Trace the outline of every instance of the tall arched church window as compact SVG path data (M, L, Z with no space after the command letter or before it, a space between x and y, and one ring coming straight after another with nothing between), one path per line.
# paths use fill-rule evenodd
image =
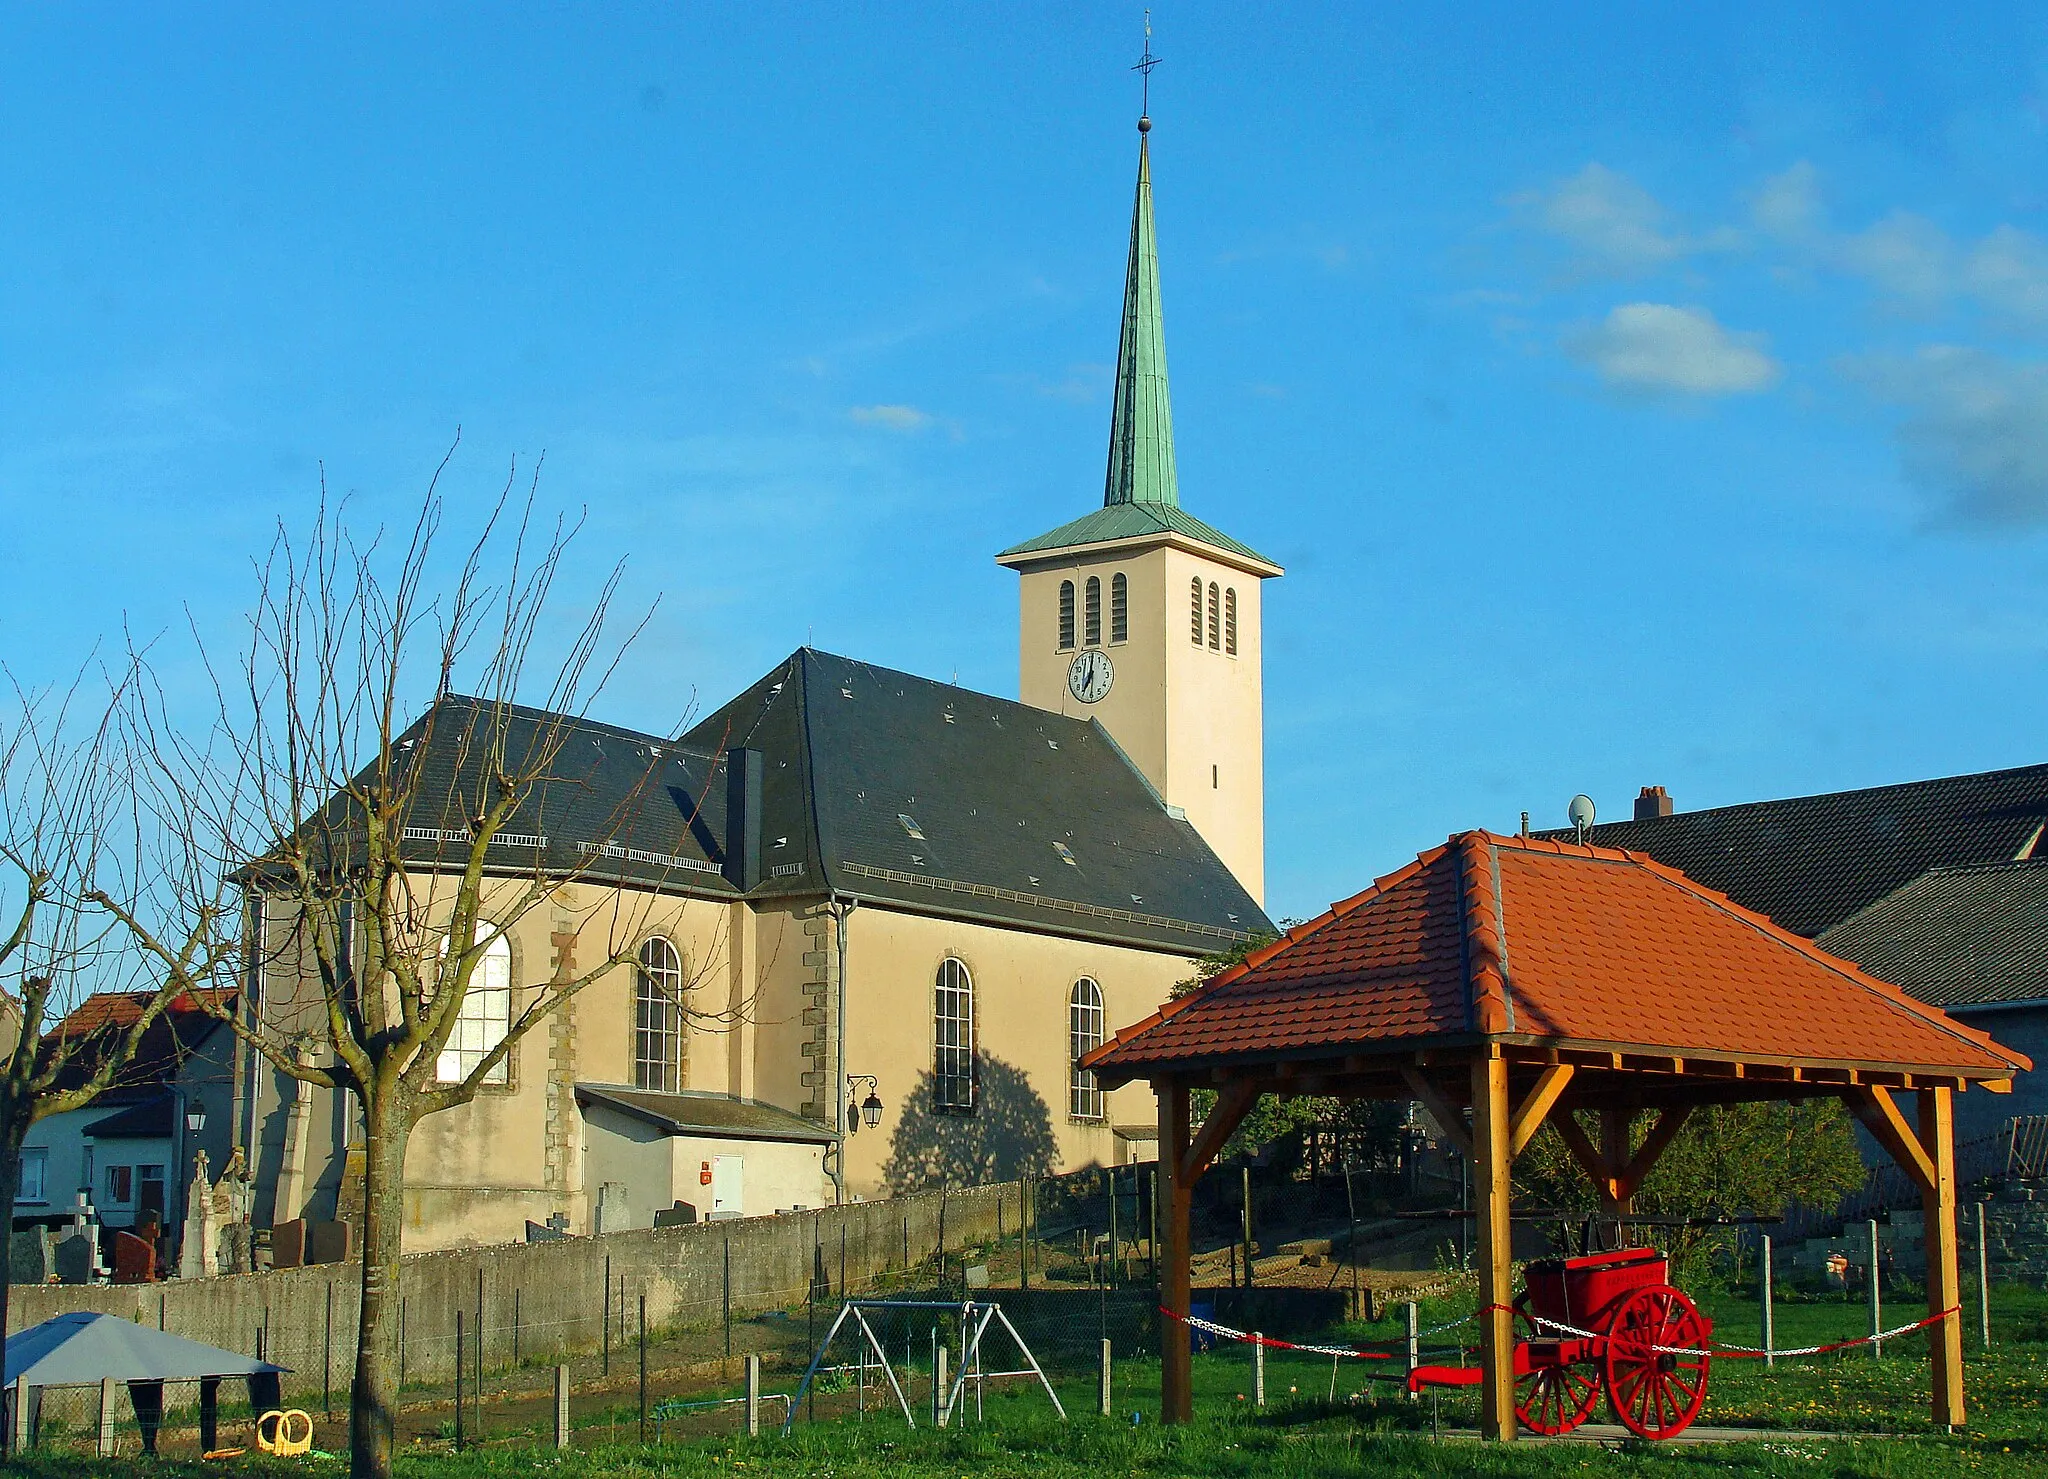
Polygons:
M948 956L941 964L936 978L934 1024L934 1111L960 1115L974 1112L976 1101L974 986L966 966L959 960Z
M680 957L670 942L656 935L644 942L639 951L635 980L634 1084L638 1088L667 1094L681 1090L683 1075L684 1014L682 1009L683 973Z
M1190 610L1191 630L1191 640L1194 646L1201 647L1203 640L1203 584L1199 577L1191 580L1190 592L1191 600Z
M1072 650L1075 646L1076 620L1076 592L1074 582L1067 580L1061 583L1059 595L1059 617L1058 638L1060 650Z
M511 952L508 940L501 933L484 946L482 956L474 967L454 1024L436 1061L435 1078L443 1084L463 1084L509 1033L511 997ZM483 1084L501 1086L509 1083L509 1057L501 1059L482 1077ZM496 927L479 922L478 932L488 932Z
M1118 572L1112 576L1110 591L1110 638L1113 644L1127 641L1129 633L1128 610L1128 582L1125 574Z
M1238 652L1238 633L1237 596L1234 588L1227 588L1224 593L1224 649L1227 655L1235 656Z
M1092 647L1100 646L1102 639L1102 589L1099 577L1090 576L1086 581L1084 607L1085 645Z
M1207 645L1211 651L1220 649L1220 596L1218 584L1211 582L1208 587Z
M1104 1095L1092 1071L1079 1067L1079 1060L1087 1053L1102 1045L1105 1035L1105 1011L1100 987L1091 979L1083 977L1071 989L1069 1003L1070 1057L1070 1114L1076 1118L1101 1119L1104 1112Z

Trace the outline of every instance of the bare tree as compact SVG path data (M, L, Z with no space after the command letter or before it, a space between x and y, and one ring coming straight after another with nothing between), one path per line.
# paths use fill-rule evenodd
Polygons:
M584 613L557 625L549 602L576 530L562 521L536 531L531 487L522 503L507 488L479 537L445 570L436 552L442 517L438 475L402 548L354 540L341 513L325 507L304 543L281 531L261 567L246 649L232 678L220 677L218 723L196 740L153 707L148 749L171 805L212 819L224 858L243 850L253 970L309 984L301 998L270 991L262 1009L234 1013L234 1029L276 1069L305 1083L348 1091L358 1108L363 1163L361 1306L351 1405L351 1473L390 1474L398 1397L397 1300L407 1146L422 1118L473 1101L520 1040L599 978L633 959L645 920L703 799L672 797L675 760L659 745L612 744L584 716L640 627L613 641L605 634L621 571L615 566ZM561 950L551 978L519 984L501 1023L464 1012L492 952L523 918L541 908L576 911L575 948ZM563 836L562 818L600 794L612 797L607 814L579 822L589 842ZM696 1011L685 980L674 1003L687 1020L722 1028L726 1013ZM655 861L624 887L610 867L622 857Z
M173 1002L188 994L204 1005L216 974L237 949L219 930L221 916L234 908L220 876L194 875L184 838L166 829L129 784L132 705L146 671L132 662L98 698L86 677L63 689L30 690L14 684L0 729L0 980L8 983L0 1007L0 1229L12 1229L26 1136L44 1118L86 1107L133 1069L146 1036ZM123 995L119 1010L80 1024L73 1012L95 989ZM0 1276L0 1329L6 1328L10 1286ZM131 927L148 931L149 948L141 949Z

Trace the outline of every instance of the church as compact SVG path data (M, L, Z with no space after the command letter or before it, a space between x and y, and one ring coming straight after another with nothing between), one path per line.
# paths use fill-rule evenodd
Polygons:
M552 788L507 830L506 879L532 875L537 847L574 880L505 928L443 1057L459 1079L553 974L620 950L595 921L633 920L632 967L612 970L516 1047L474 1101L421 1122L407 1163L407 1248L518 1240L530 1222L581 1233L651 1225L654 1219L753 1216L853 1197L1151 1159L1157 1120L1145 1085L1105 1092L1076 1062L1116 1024L1144 1016L1194 973L1194 961L1271 931L1264 900L1261 588L1281 567L1181 508L1178 491L1149 164L1149 119L1143 119L1102 506L995 555L1019 576L1019 701L1010 701L805 647L674 740L575 719L563 756L577 783ZM231 1143L250 1147L258 1225L351 1217L359 1160L347 1097L301 1085L243 1054L227 1106ZM288 942L295 925L257 901L246 1009L279 1021L318 1002L318 979ZM439 859L436 828L408 828L408 864L431 876ZM560 717L515 710L514 728ZM445 713L427 735L461 733Z

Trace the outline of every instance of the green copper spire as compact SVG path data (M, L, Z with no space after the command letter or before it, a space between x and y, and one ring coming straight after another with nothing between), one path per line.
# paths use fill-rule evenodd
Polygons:
M1178 505L1178 496L1149 165L1149 117L1140 117L1141 144L1116 379L1104 506L1133 503Z

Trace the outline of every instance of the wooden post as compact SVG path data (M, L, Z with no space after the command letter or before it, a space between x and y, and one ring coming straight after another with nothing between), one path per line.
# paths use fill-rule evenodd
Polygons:
M1763 1234L1760 1241L1759 1272L1759 1288L1761 1323L1761 1338L1766 1369L1774 1368L1774 1330L1772 1240L1768 1234Z
M758 1437L760 1430L761 1358L758 1354L750 1354L745 1357L745 1404L746 1432L749 1437Z
M934 1356L933 1409L934 1425L942 1429L948 1425L949 1415L947 1368L950 1349L942 1343L936 1346Z
M1871 1339L1870 1346L1873 1359L1882 1359L1882 1342L1876 1338L1882 1330L1882 1296L1880 1275L1881 1245L1879 1223L1874 1218L1867 1221L1868 1251L1867 1300ZM1933 1285L1930 1279L1930 1297Z
M199 1424L200 1445L202 1456L219 1448L218 1433L218 1393L220 1377L202 1378L200 1385Z
M1113 1358L1112 1341L1104 1337L1100 1343L1100 1354L1098 1380L1099 1415L1106 1418L1112 1416L1113 1404Z
M1516 1437L1515 1386L1510 1300L1511 1257L1509 1212L1511 1159L1507 1064L1491 1046L1473 1059L1471 1071L1474 1157L1472 1167L1477 1203L1477 1260L1482 1371L1479 1424L1481 1437L1508 1442Z
M1411 1301L1406 1304L1406 1370L1412 1374L1419 1365L1419 1312L1417 1303ZM1410 1401L1419 1401L1419 1391L1411 1390L1408 1394Z
M97 1457L110 1458L116 1456L115 1420L116 1382L111 1378L103 1377L100 1384L96 1446L95 1451Z
M554 1442L557 1449L566 1449L570 1443L570 1371L566 1364L558 1364L554 1370Z
M1252 1374L1252 1401L1255 1409L1262 1409L1266 1405L1265 1384L1265 1346L1262 1332L1253 1331L1251 1336Z
M1630 1161L1632 1112L1619 1110L1604 1110L1599 1113L1601 1136L1600 1151L1613 1176L1618 1177ZM1616 1219L1626 1218L1633 1213L1633 1195L1614 1195L1615 1186L1604 1185L1598 1188L1606 1215ZM1619 1229L1619 1236L1625 1241L1629 1234L1626 1229Z
M1975 1204L1976 1246L1979 1301L1980 1337L1982 1348L1988 1350L1991 1344L1991 1333L1989 1287L1989 1269L1985 1204L1980 1201Z
M1946 1316L1928 1331L1932 1364L1932 1414L1935 1425L1956 1428L1965 1423L1953 1122L1953 1091L1945 1086L1917 1091L1920 1139L1935 1173L1923 1196L1924 1232L1927 1267L1928 1314Z
M1169 1079L1157 1085L1159 1104L1159 1161L1167 1192L1162 1229L1166 1256L1161 1279L1161 1302L1169 1317L1161 1321L1161 1423L1186 1423L1192 1421L1191 1342L1185 1320L1189 1313L1191 1284L1190 1251L1191 1187L1182 1173L1189 1147L1189 1091L1183 1082Z
M31 1432L30 1419L30 1389L23 1374L13 1383L10 1427L11 1433L10 1452L15 1455L25 1454L29 1449Z

